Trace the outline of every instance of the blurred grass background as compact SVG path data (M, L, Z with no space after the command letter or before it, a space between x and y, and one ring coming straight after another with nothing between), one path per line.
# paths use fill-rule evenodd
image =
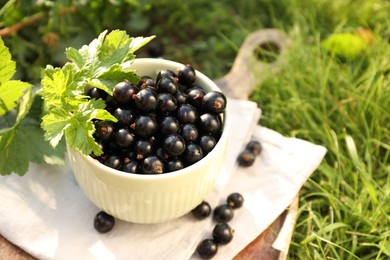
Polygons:
M229 71L239 48L246 36L257 29L276 28L284 31L292 41L280 71L276 74L271 72L260 75L262 82L253 92L250 98L258 103L263 111L263 116L259 123L285 135L304 139L326 147L328 152L323 162L301 190L299 214L289 253L289 259L390 259L390 33L390 2L386 0L279 0L249 0L245 1L223 0L219 1L195 0L186 3L176 0L164 0L152 1L140 0L46 1L9 0L0 2L0 33L18 65L18 78L39 84L41 69L47 64L59 66L65 62L64 49L69 46L78 47L89 42L105 29L126 29L131 36L158 36L147 52L185 63L189 63L212 78L221 77ZM365 29L364 44L354 44L351 35L361 37L361 28ZM323 42L337 35L349 36L334 38L331 47Z

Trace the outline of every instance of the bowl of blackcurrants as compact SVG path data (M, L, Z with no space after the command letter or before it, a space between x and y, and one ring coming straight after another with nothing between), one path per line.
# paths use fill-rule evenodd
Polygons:
M112 96L99 89L90 88L85 91L92 98L102 98L106 103L106 108L118 121L94 121L95 130L94 135L95 140L103 150L103 155L85 155L74 149L68 147L69 162L79 186L92 203L105 212L119 219L134 223L159 223L171 220L185 215L202 202L215 185L216 180L222 169L225 160L229 131L229 117L226 97L212 80L191 66L163 59L147 58L137 58L128 68L135 71L140 78L138 84L125 80L115 85Z

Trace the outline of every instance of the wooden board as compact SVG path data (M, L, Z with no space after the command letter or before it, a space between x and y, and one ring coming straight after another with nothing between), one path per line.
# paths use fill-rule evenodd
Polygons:
M283 32L272 29L267 29L254 32L247 37L241 47L237 55L231 70L227 75L215 81L218 85L228 97L247 100L254 87L261 82L261 73L266 70L270 70L277 72L280 64L283 60L283 55L287 48L289 43L288 39ZM281 260L286 259L294 228L298 205L298 195L289 206L268 228L246 247L234 258L235 260L266 259L276 259ZM0 234L0 260L5 259L20 259L31 260L36 259L10 242ZM274 46L278 54L278 59L274 62L269 63L258 60L255 54L258 48L267 48L267 46ZM282 250L275 249L273 245L276 239L280 239L283 246Z

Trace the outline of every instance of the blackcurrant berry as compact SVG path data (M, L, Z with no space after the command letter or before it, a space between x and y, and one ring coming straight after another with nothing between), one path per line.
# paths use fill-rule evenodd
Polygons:
M252 140L247 143L246 148L247 149L251 151L252 151L252 153L256 156L260 154L262 150L262 146L260 142L256 140Z
M210 215L212 211L211 208L210 204L206 201L203 201L191 211L191 213L195 218L200 220L204 219Z
M178 133L178 132L180 128L180 124L178 120L175 117L171 116L164 116L159 120L158 129L159 134L163 136L174 134Z
M192 105L198 109L201 109L202 102L203 98L206 93L205 92L201 87L196 86L187 90L187 101Z
M152 117L148 115L141 115L136 118L134 123L130 126L134 131L137 136L146 138L152 136L156 131L158 126L156 120Z
M94 87L93 87L89 89L86 94L90 97L93 98L97 99L101 99L105 100L107 96L107 94L104 90Z
M131 161L126 163L122 165L120 169L125 172L132 173L138 173L140 172L139 167L139 161L135 160L133 160Z
M244 149L239 155L237 160L239 165L244 167L248 167L252 165L254 165L253 164L255 160L255 156L252 151L248 150L249 149Z
M178 69L178 73L177 74L179 79L179 83L185 85L189 86L193 84L195 82L196 78L196 73L192 66L191 66L187 64Z
M176 81L178 77L177 76L172 70L164 69L159 71L156 77L156 82L157 82L161 79L165 77L168 78L176 79Z
M239 193L231 193L227 198L227 203L232 209L236 209L242 207L244 200L243 196Z
M213 229L212 234L213 239L219 244L228 244L233 238L234 231L230 226L229 224L225 223L217 223Z
M157 88L156 83L151 77L143 76L138 84L138 87L141 89L149 88L155 91L157 91Z
M199 135L198 130L195 125L191 124L185 124L181 126L180 134L184 139L187 142L194 142L198 139Z
M200 146L194 143L189 143L186 147L185 152L184 150L184 155L183 157L187 165L191 165L197 162L203 158L203 154L202 150Z
M166 162L166 160L168 160L171 156L165 152L163 148L159 146L158 146L156 150L156 156L157 156L161 159ZM168 171L169 166L165 167Z
M105 233L109 232L113 228L115 224L115 220L114 217L103 211L99 211L101 212L97 213L94 219L94 228L100 233Z
M157 94L154 90L147 88L140 90L138 93L133 95L133 97L136 107L140 110L138 111L147 112L152 112L156 110L158 102L157 99Z
M137 159L142 159L152 154L154 151L152 143L148 140L142 139L138 139L135 143L134 148L137 155L136 156Z
M121 148L127 148L131 146L134 142L134 136L132 132L126 128L121 128L117 130L114 135L114 140L116 145Z
M218 114L223 112L225 110L227 101L225 95L222 93L218 91L211 91L204 95L204 96L202 100L202 107L203 111L210 113Z
M132 83L125 81L124 81L115 85L113 89L113 97L117 103L121 104L122 105L129 105L132 100L133 95L136 94L140 90L137 86Z
M213 219L218 222L226 222L230 221L233 218L234 214L232 208L230 208L227 204L223 204L216 207L213 212Z
M216 255L218 251L218 244L212 239L205 239L199 243L196 249L196 251L201 258L204 259L210 259Z
M123 157L123 162L126 163L127 163L136 159L136 152L133 150L129 150L131 151L124 152Z
M181 122L182 124L186 124L188 123L192 124L196 123L199 117L196 108L189 104L183 104L179 106L177 112L177 117L180 123Z
M101 140L103 141L107 141L112 137L114 130L114 123L111 121L99 121L95 126L96 130L94 134L96 138Z
M179 106L179 105L187 103L187 94L184 92L180 90L178 90L175 95L175 97L177 101L177 105Z
M177 103L176 99L172 94L168 93L161 93L158 95L158 99L157 110L160 114L167 114L171 113L175 111L177 107Z
M210 133L216 135L220 133L221 129L221 122L219 117L220 116L209 113L207 113L200 116L199 124L202 131L206 133Z
M176 134L171 134L164 138L164 139L162 142L162 147L167 154L174 156L178 156L182 154L185 151L186 147L185 141L180 135Z
M115 100L113 96L109 95L107 95L106 100L106 107L105 109L112 114L113 114L116 109L120 106L118 102Z
M166 173L167 172L171 172L179 170L184 168L184 163L179 159L171 159L173 160L168 160L165 164Z
M147 174L160 174L164 172L164 165L162 160L158 157L154 155L153 155L146 157L142 162L142 173Z
M135 111L132 109L124 107L119 107L114 111L113 116L118 119L117 123L123 125L128 126L133 123L136 115Z
M164 55L164 46L161 42L157 41L153 41L149 43L148 46L147 50L150 57L156 58L160 57Z
M115 155L110 155L105 159L104 164L109 167L115 169L119 169L119 168L121 165L121 161L119 156Z
M217 142L214 136L210 134L203 134L205 135L201 135L199 139L199 144L202 149L204 155L208 154L215 146Z
M169 93L173 95L177 92L178 88L178 86L177 82L174 78L170 77L162 77L157 83L157 88L160 93Z

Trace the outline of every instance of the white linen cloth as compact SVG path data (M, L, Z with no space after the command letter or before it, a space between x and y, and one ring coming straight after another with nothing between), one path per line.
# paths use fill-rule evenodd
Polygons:
M210 217L204 220L196 220L189 214L177 219L161 224L135 224L117 220L113 230L105 234L101 234L94 230L93 219L99 210L84 195L75 180L70 168L31 164L28 172L23 178L15 174L0 178L0 234L10 241L38 259L182 259L199 258L194 252L200 240L211 236L211 230L215 224ZM233 241L220 247L215 259L230 259L252 241L274 221L288 206L299 191L302 185L318 166L326 153L326 148L298 139L285 137L274 131L257 125L261 112L254 102L229 99L232 126L225 167L222 171L215 188L206 198L213 207L224 202L228 194L235 191L243 194L245 201L243 207L234 211L235 215L230 224L235 231ZM237 167L236 158L250 139L258 139L263 144L263 151L250 168Z

